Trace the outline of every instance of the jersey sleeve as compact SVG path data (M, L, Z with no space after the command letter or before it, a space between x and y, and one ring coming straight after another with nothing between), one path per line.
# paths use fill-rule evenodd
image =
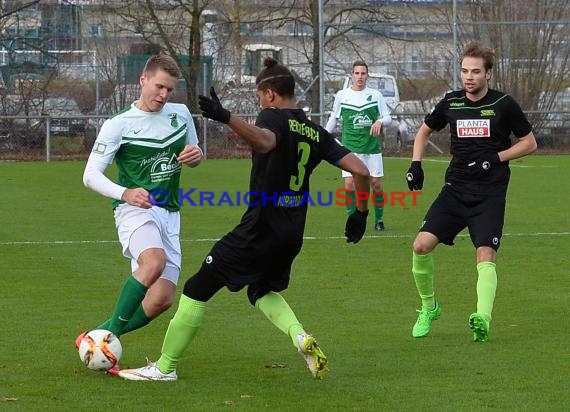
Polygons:
M434 130L439 131L443 129L448 123L447 117L445 115L445 109L447 105L447 101L445 97L431 110L431 112L426 115L424 119L424 123L430 128Z
M326 125L325 128L329 133L332 133L336 127L337 119L334 115L334 114L330 113L332 114L330 115Z
M351 152L345 147L325 129L321 127L320 130L319 150L321 154L321 157L329 163L335 165L345 156Z
M186 143L186 144L193 145L198 145L199 141L198 140L197 133L193 117L187 107L184 105L183 107L185 112L185 116L187 119Z
M100 162L110 164L113 162L114 157L120 147L122 138L122 128L112 119L108 119L103 124L96 139L89 157Z
M391 124L392 120L390 109L387 104L385 99L382 94L378 91L378 104L379 116L379 120L381 120L383 126L388 126Z
M532 126L528 120L522 109L518 103L510 96L508 96L509 112L511 114L508 118L510 122L510 126L511 130L515 137L521 138L529 134L532 130Z
M337 120L340 116L341 108L342 94L343 96L342 90L336 93L331 114L331 117L333 117Z
M256 119L255 125L261 128L269 129L275 134L276 138L276 145L278 145L284 135L288 134L287 119L280 114L278 110L272 109L265 109L261 111Z
M329 133L333 132L337 124L337 121L340 117L341 109L342 93L342 89L336 93L331 114L330 115L325 128Z
M88 160L84 171L83 180L84 185L103 195L120 201L126 188L115 183L105 176L104 173L108 163L101 162L91 156L90 156Z

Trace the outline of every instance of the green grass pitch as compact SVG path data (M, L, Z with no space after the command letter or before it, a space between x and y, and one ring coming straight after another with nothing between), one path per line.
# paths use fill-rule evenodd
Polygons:
M291 285L284 295L307 330L316 336L330 360L330 374L325 381L314 381L289 340L248 303L244 291L232 295L224 289L208 303L204 325L178 367L179 380L173 383L129 382L84 368L72 343L77 334L107 318L130 267L117 242L110 201L83 187L81 179L84 162L26 163L0 163L3 190L0 199L0 312L3 320L0 331L0 409L4 411L75 411L106 410L139 411L507 411L568 410L569 355L568 338L570 215L570 157L537 155L513 162L504 236L498 259L499 284L489 344L474 343L466 321L475 308L476 275L474 249L464 233L453 247L441 246L435 251L436 293L444 311L427 338L413 339L410 334L419 304L410 270L412 241L425 212L442 185L446 158L424 160L425 186L416 206L410 204L385 207L386 232L375 232L370 218L366 236L358 245L344 243L345 208L335 206L310 207L304 247L294 265ZM236 225L245 207L186 206L182 208L183 270L179 287L199 266L214 241ZM217 193L247 191L249 160L206 160L199 168L183 170L182 187ZM156 361L173 308L145 328L123 336L122 367L144 365L146 357ZM403 178L409 159L386 158L386 191L408 191ZM312 180L312 193L334 191L341 186L340 171L323 163Z

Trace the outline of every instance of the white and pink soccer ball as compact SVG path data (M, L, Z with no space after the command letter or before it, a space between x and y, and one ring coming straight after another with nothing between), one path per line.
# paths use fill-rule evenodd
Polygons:
M83 336L79 344L78 351L80 359L89 369L96 370L108 370L118 363L122 354L122 347L119 338L109 330L97 329L88 332Z

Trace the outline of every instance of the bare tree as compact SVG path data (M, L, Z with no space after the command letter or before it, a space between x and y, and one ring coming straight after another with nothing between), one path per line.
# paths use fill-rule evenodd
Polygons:
M146 44L163 50L175 59L179 65L186 83L186 100L191 109L196 109L197 101L197 84L201 66L200 58L201 54L201 24L200 19L209 1L189 0L149 1L129 0L121 2L113 0L104 0L106 9L117 17L117 32L131 33ZM188 60L181 58L188 55Z
M304 1L284 1L274 6L274 13L272 13L273 23L282 26L288 25L294 27L291 35L296 41L294 45L310 67L310 80L314 81L309 92L312 110L316 112L321 112L320 103L320 84L316 81L320 74L321 59L324 59L323 65L327 70L339 71L339 61L328 60L329 55L321 56L321 50L330 50L340 47L339 44L344 43L344 47L351 49L351 54L359 56L365 49L361 43L353 40L349 34L357 29L367 32L368 36L381 36L378 23L386 22L393 18L386 11L382 4L373 4L364 1L344 2L329 0L322 0L323 27L321 28L319 23L319 0L306 0ZM323 29L324 45L320 44L319 30ZM342 67L340 71L346 74L348 67ZM302 86L308 86L309 82L303 83L299 75Z
M494 75L494 81L497 87L506 90L518 100L526 110L550 110L555 103L556 93L570 83L570 45L567 40L570 36L570 6L566 0L541 0L533 2L527 2L523 0L497 0L485 6L475 2L471 5L472 21L462 26L461 46L470 39L478 39L496 50L497 63Z
M5 1L0 1L0 28L3 28L6 23L6 19L10 18L10 17L15 15L24 10L30 8L34 5L39 3L41 0L30 0L32 1L27 1L15 4L13 4L11 8L7 9L4 6ZM15 3L14 1L9 3Z

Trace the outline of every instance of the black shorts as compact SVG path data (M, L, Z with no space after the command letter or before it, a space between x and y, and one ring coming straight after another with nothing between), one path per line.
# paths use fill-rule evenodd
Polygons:
M236 292L248 285L248 299L254 305L256 300L271 291L278 292L287 289L290 278L291 267L302 246L302 239L298 242L289 244L281 242L274 236L263 241L247 242L235 237L230 233L216 243L204 261L199 273L213 276L231 291Z
M432 204L425 217L420 232L429 232L436 236L441 243L452 245L457 234L467 227L474 247L487 246L499 250L504 222L506 194L476 195L457 192L449 186L445 186Z

